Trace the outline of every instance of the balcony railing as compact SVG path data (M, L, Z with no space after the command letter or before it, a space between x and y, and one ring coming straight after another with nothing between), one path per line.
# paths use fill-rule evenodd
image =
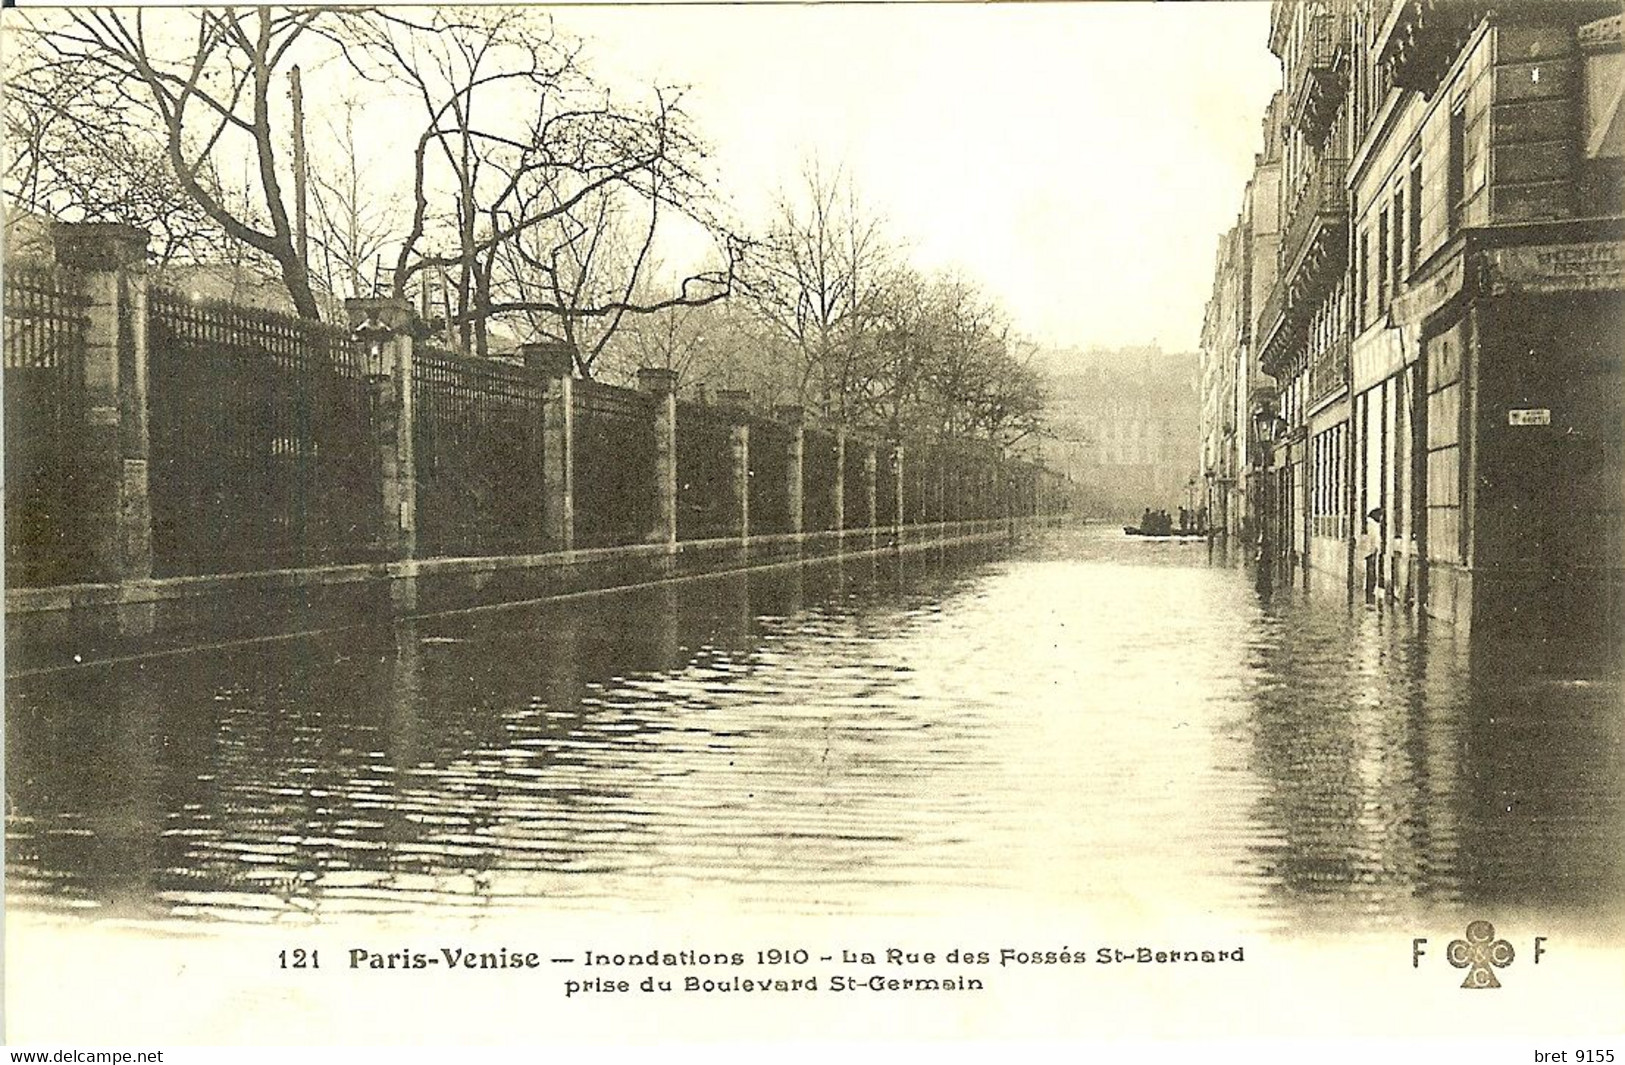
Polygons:
M1323 141L1330 130L1339 105L1346 94L1348 74L1348 23L1339 13L1322 11L1306 18L1300 50L1290 75L1289 122L1315 141Z
M1286 286L1278 280L1272 287L1264 303L1255 334L1261 351L1261 363L1266 373L1273 373L1278 368L1272 356L1276 346L1275 342L1278 326L1284 316Z
M1390 9L1375 43L1378 58L1388 69L1393 86L1430 93L1438 86L1473 29L1486 12L1488 5L1470 0L1391 0Z
M1309 366L1308 401L1312 406L1347 385L1348 355L1349 343L1347 337L1339 337L1316 355Z
M1345 183L1348 160L1324 156L1306 171L1292 198L1287 214L1286 236L1282 246L1283 279L1290 293L1296 295L1308 281L1310 288L1318 291L1320 282L1331 281L1347 256L1344 244L1348 213ZM1304 279L1298 275L1308 270L1317 276ZM1287 310L1291 312L1293 300L1289 300Z

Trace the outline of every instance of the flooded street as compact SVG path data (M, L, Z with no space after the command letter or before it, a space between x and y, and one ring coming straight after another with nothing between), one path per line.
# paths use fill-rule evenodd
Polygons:
M8 894L14 909L166 921L331 923L349 917L449 913L479 918L576 907L664 911L698 899L759 913L889 913L1044 904L1212 914L1239 928L1398 927L1422 914L1534 912L1618 934L1625 867L1625 729L1618 664L1605 656L1466 649L1403 614L1282 592L1261 600L1244 569L1204 545L1130 542L1113 529L1074 527L1035 534L1023 543L849 558L553 602L15 679L9 684L6 753Z

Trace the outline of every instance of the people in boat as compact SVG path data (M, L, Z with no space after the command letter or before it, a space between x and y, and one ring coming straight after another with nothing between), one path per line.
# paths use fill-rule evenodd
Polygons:
M1180 524L1179 530L1175 529L1173 519L1165 509L1153 510L1147 507L1143 512L1138 526L1131 529L1125 526L1126 530L1149 536L1172 536L1176 531L1183 533L1188 531L1190 514L1181 507Z

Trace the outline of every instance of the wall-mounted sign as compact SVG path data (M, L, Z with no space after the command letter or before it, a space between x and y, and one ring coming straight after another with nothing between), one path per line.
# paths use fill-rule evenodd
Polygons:
M1625 242L1595 242L1594 243L1497 248L1486 252L1491 278L1491 289L1494 293L1588 291L1625 288Z
M1463 290L1465 278L1465 264L1462 257L1458 256L1427 280L1409 287L1392 302L1389 314L1395 324L1415 324L1437 311Z
M1508 425L1513 426L1545 426L1551 424L1551 411L1547 409L1509 409L1508 414Z

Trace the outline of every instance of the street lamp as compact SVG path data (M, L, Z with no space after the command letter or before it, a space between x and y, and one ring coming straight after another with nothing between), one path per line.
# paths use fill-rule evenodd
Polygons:
M1253 436L1261 450L1261 473L1259 539L1259 548L1255 578L1259 592L1267 593L1272 590L1274 564L1274 543L1272 532L1276 521L1272 465L1274 444L1285 434L1286 422L1278 412L1268 407L1259 407L1254 410L1252 417Z
M1255 439L1272 444L1281 438L1286 428L1286 421L1278 412L1267 407L1259 407L1254 411L1252 419Z
M394 338L421 335L421 326L410 304L393 298L347 298L345 302L345 310L351 326L350 335L362 356L362 370L369 379L387 379L393 375L396 352Z
M394 332L376 314L369 314L352 329L351 336L360 348L363 361L363 371L366 377L374 380L390 376L392 368L387 353L387 342Z

